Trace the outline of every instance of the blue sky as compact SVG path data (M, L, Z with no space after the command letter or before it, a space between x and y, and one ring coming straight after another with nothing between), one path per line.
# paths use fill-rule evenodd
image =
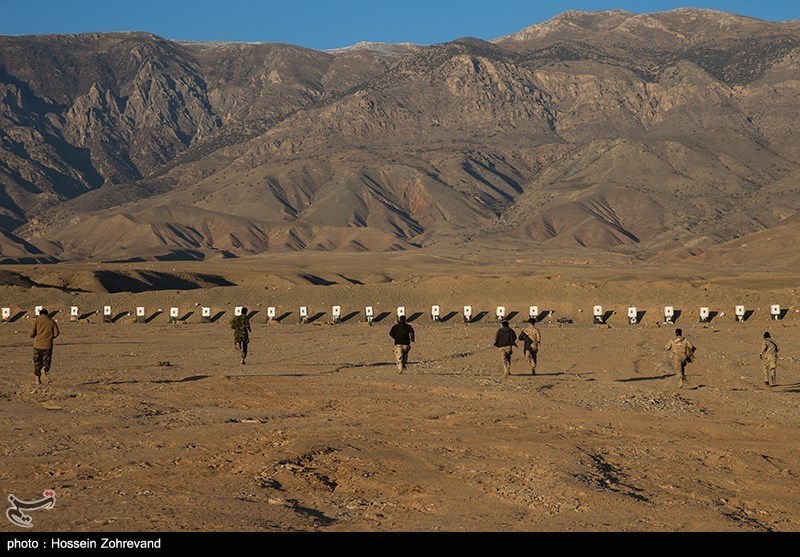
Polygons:
M715 9L773 21L800 19L800 3L796 0L741 0L626 1L576 0L564 2L539 0L160 0L0 0L0 34L8 35L121 31L131 30L146 31L171 39L273 42L288 43L316 49L327 49L348 46L360 41L397 42L432 44L469 36L488 40L518 31L528 26L548 19L566 10L594 11L618 8L637 13L647 13L685 7Z

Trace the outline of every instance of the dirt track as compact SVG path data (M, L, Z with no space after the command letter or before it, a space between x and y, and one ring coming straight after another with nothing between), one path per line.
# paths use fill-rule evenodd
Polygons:
M60 322L63 333L55 349L52 385L34 388L26 319L0 326L0 398L3 493L31 498L52 487L58 495L55 509L33 513L35 530L88 531L222 530L231 531L703 531L800 530L800 499L797 485L800 430L799 320L791 313L781 324L757 319L742 324L721 318L704 327L685 317L678 323L698 348L698 360L688 368L688 388L679 390L662 351L674 327L657 327L654 319L632 327L615 315L609 328L597 328L584 314L573 326L543 322L539 376L527 376L519 352L514 357L512 378L502 379L497 351L490 346L496 326L490 316L467 326L456 319L433 325L424 314L414 322L418 335L408 372L399 376L394 369L388 318L370 327L360 323L360 315L342 324L296 324L296 315L277 325L255 318L248 366L239 366L226 317L212 324L166 324L164 316L149 324ZM757 353L764 328L769 328L781 347L777 388L764 386ZM16 528L4 520L2 530Z

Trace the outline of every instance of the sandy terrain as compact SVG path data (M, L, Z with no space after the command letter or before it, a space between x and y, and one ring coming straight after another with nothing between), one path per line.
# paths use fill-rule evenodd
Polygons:
M553 274L523 274L506 265L459 267L410 267L401 255L393 267L375 255L372 266L323 256L306 259L307 269L285 259L195 265L204 272L219 272L239 286L132 294L71 293L51 288L3 287L0 302L30 309L38 302L58 310L62 333L54 352L53 384L34 387L27 317L0 325L0 432L2 497L34 498L50 487L58 494L54 510L32 512L35 531L800 531L800 448L800 320L792 275L750 275L731 282L728 270L705 276L697 270L680 275L631 267L625 271L567 266L547 269ZM494 340L494 305L505 304L518 331L529 306L556 311L543 321L539 376L526 375L520 352L515 353L511 378L503 379ZM363 324L363 306L373 304L378 315L404 304L418 334L407 373L397 375L388 331L392 315L371 326ZM68 305L97 308L110 299L116 314L142 304L152 310L179 304L187 321L169 325L166 312L143 325L126 316L106 325L94 315L78 323L68 322ZM679 391L662 349L679 325L698 348L697 361L687 368L688 386ZM238 363L228 323L234 304L256 309L248 365ZM777 387L764 386L758 353L762 333L769 328L781 348ZM467 304L490 314L467 326L457 316L437 325L426 316L430 303L440 303L445 316ZM309 273L328 282L345 267L347 279L327 286L305 283L288 271ZM200 324L197 302L227 312L214 323ZM590 323L594 303L615 311L605 328ZM720 314L708 326L697 323L697 309L704 299ZM303 299L320 317L312 324L298 324L297 307ZM658 326L664 304L683 310L675 325ZM647 312L639 326L626 324L625 309L631 302ZM329 325L330 305L341 303L344 316L361 311L342 324ZM733 306L740 302L757 311L745 323L733 321ZM783 321L769 322L770 302L790 309ZM277 303L282 323L265 324L265 307ZM559 315L574 318L574 324L558 325ZM4 519L0 531L19 531ZM59 265L59 272L87 270Z

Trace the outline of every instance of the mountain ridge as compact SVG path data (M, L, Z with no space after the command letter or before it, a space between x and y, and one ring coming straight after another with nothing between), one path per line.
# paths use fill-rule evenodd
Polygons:
M713 246L777 225L800 210L796 189L800 152L791 115L800 107L800 27L717 12L681 9L650 14L623 12L569 12L493 41L468 38L427 46L349 48L320 51L275 43L209 45L171 41L146 33L74 36L0 37L0 229L21 241L0 243L0 258L12 259L25 244L58 260L119 259L120 245L110 245L101 230L133 226L145 249L129 243L124 251L139 257L237 257L278 250L390 250L463 246L478 239L615 251L646 260L685 249L714 255ZM69 76L62 82L42 80L15 55L25 51L40 67L55 59Z

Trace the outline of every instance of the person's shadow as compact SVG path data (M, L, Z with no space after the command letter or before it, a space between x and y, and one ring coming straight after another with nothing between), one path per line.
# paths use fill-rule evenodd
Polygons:
M669 373L660 375L656 376L636 377L627 378L623 379L618 379L617 382L624 382L622 383L632 382L647 381L665 379L665 378L674 377L674 373Z

